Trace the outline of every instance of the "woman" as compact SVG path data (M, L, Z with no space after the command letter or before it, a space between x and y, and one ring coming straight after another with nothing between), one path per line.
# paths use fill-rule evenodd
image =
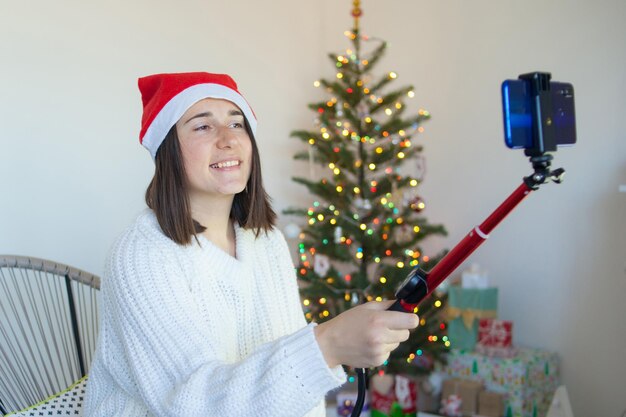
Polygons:
M115 243L109 256L102 285L101 322L97 352L90 372L85 409L85 416L290 416L324 416L324 395L346 381L341 364L360 367L379 366L418 323L416 315L384 311L391 303L368 303L348 311L319 326L306 324L300 304L294 270L285 240L274 226L276 216L262 185L259 157L255 139L256 117L230 76L205 73L155 74L138 80L144 107L140 140L155 160L155 173L145 195L148 208Z

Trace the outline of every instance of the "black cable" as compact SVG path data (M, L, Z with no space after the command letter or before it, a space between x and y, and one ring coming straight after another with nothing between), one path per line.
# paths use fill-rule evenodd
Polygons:
M364 402L367 389L367 377L366 370L362 368L357 368L355 369L357 376L357 386L358 392L356 401L352 412L350 417L359 417L361 413Z

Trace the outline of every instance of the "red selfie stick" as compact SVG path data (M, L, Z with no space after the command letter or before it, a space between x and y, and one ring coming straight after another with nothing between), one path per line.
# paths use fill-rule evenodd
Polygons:
M550 171L551 155L547 154L541 154L530 157L534 170L533 174L523 179L523 183L507 198L492 213L483 223L473 229L449 252L442 258L430 272L426 272L418 268L413 269L399 288L395 295L397 300L388 310L413 313L420 302L436 289L458 266L486 240L493 229L532 191L538 189L540 185L551 180L556 183L561 183L565 172L562 168ZM360 415L364 400L367 382L367 375L364 369L356 368L358 383L358 396L351 416L356 417Z
M422 300L438 287L460 264L484 242L495 227L532 191L538 189L540 185L550 180L557 183L561 182L565 171L561 168L554 171L549 170L552 155L544 155L530 158L536 171L530 176L525 177L523 183L498 207L492 213L483 223L473 229L448 253L444 256L430 272L425 272L417 267L409 275L396 293L397 301L388 309L397 311L412 312Z

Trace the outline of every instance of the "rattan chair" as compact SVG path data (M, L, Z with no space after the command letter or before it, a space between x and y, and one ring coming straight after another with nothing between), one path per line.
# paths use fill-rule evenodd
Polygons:
M17 256L0 255L0 414L9 414L41 403L66 390L87 375L95 348L98 329L98 291L100 284L99 277L69 266L41 259Z

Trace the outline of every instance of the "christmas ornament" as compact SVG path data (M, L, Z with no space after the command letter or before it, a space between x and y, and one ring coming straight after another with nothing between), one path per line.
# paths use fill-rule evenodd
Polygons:
M368 211L372 209L372 205L370 200L364 199L359 197L354 200L354 204L357 209L362 210Z
M328 257L324 255L318 254L315 256L314 263L314 272L320 276L325 276L328 271L330 268L330 261Z
M341 226L336 226L334 230L334 243L339 244L337 243L341 243L342 234L342 230Z
M424 210L425 206L425 204L422 198L418 196L416 196L409 200L409 206L414 212L418 213Z
M398 242L403 243L410 241L414 237L414 233L412 228L406 224L403 224L395 228L395 238Z

